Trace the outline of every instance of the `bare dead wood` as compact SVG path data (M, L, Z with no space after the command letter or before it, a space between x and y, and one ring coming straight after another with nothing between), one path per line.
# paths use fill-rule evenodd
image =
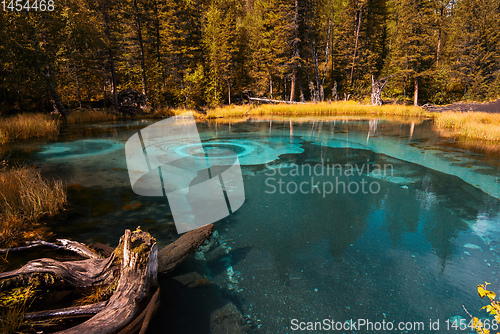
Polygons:
M358 48L358 43L362 17L363 9L364 4L363 3L357 13L357 17L358 21L356 33L355 44L354 49L353 58L350 76L350 83L352 86L354 76L354 72L355 64Z
M106 307L107 301L97 303L88 305L71 307L59 309L35 312L25 313L25 319L32 320L40 319L44 318L57 317L58 319L65 318L71 318L88 316L92 316L102 311Z
M30 261L19 269L2 273L0 273L0 280L7 279L23 279L23 277L30 276L34 274L51 274L61 279L64 284L76 287L86 287L103 284L108 284L112 282L113 278L113 272L111 268L115 256L111 256L106 259L90 259L78 261L69 261L61 262L53 259L47 258Z
M4 254L36 248L41 247L47 247L75 252L83 257L97 259L102 257L99 254L93 251L83 244L73 241L65 239L59 239L54 243L48 242L40 240L36 241L29 242L24 246L17 247L13 248L4 249L0 249L0 254Z
M260 102L265 103L278 103L297 104L304 104L305 102L292 101L280 100L269 99L263 98L259 98L249 97L248 99L252 101Z
M141 306L145 300L151 298L151 292L153 288L157 288L157 274L158 272L156 240L147 233L138 229L133 234L130 230L126 230L120 241L118 248L118 252L122 251L120 271L120 276L116 290L103 310L88 320L83 323L57 333L64 334L88 333L99 334L105 334L118 332L124 328L143 312Z
M149 302L148 305L140 315L132 322L126 327L117 334L122 334L135 333L139 331L139 334L144 333L147 329L149 323L152 317L157 310L159 306L160 300L159 295L160 297L160 289L157 290Z
M58 334L69 334L86 333L101 334L116 333L120 334L145 333L151 319L159 306L159 288L157 284L157 276L160 267L163 274L172 270L191 254L206 240L210 237L214 229L214 225L208 225L187 233L158 253L156 241L149 233L141 231L139 227L134 233L127 229L120 240L119 245L109 257L105 259L92 258L79 261L68 261L62 262L51 259L40 259L31 261L19 269L0 274L0 280L11 279L33 275L48 273L55 275L65 283L71 286L84 287L110 283L117 279L116 289L109 300L89 305L70 307L59 309L25 313L25 318L38 326L43 326L46 321L86 317L90 318L79 325L58 332ZM55 246L68 245L67 241ZM158 262L158 255L161 260L161 267ZM39 244L44 245L44 241Z
M395 75L394 74L380 79L375 80L373 74L372 77L372 83L371 104L373 105L377 105L381 106L383 103L381 98L381 94L384 88L388 82L388 79Z
M185 258L196 251L201 244L211 237L214 230L213 224L209 224L184 234L177 240L159 251L158 266L158 272L165 274L176 268Z

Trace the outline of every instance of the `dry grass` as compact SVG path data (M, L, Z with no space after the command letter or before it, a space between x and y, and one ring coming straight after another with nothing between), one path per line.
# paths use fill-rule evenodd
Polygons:
M0 145L2 145L8 142L8 138L6 132L4 130L0 129Z
M49 182L41 177L39 170L24 167L0 170L0 243L2 247L11 247L23 240L37 239L42 238L46 231L39 223L42 218L53 217L62 211L64 206L67 202L67 198L65 189L61 181Z
M103 111L99 110L82 110L80 111L73 111L68 114L67 121L69 123L90 123L107 121L111 121L119 119L119 117L116 113Z
M231 118L240 119L245 119L246 117L281 116L291 117L334 116L359 117L363 118L375 116L379 118L389 118L397 120L415 118L419 119L432 118L437 130L446 130L448 135L459 136L467 140L477 140L489 142L494 142L496 146L500 141L500 114L495 114L480 112L471 112L467 113L455 112L431 113L419 107L400 105L389 105L377 106L365 105L352 101L347 102L294 104L279 104L232 106L227 106L208 110L206 118L211 119Z
M451 134L454 135L460 136L466 139L472 139L496 142L500 142L500 114L496 114L481 112L468 112L464 113L460 112L443 112L434 115L434 124L439 129L443 129L450 130Z
M2 144L18 140L24 140L34 138L47 138L51 139L56 137L58 133L58 122L57 118L51 115L41 114L20 114L8 118L0 119L0 144Z
M421 108L411 106L399 105L389 105L379 106L365 105L352 101L347 102L320 103L290 104L270 104L255 106L230 106L212 109L207 112L207 118L233 117L256 116L272 115L281 116L335 116L339 115L360 116L393 116L432 117L430 113Z
M93 287L91 291L75 301L73 304L75 306L80 306L92 304L104 301L110 298L113 294L116 289L118 284L117 278L113 283L106 285L101 285Z
M0 333L10 334L11 333L18 333L20 328L26 321L24 318L25 312L28 307L30 302L36 297L37 288L37 284L31 284L26 287L20 287L5 291L0 293Z

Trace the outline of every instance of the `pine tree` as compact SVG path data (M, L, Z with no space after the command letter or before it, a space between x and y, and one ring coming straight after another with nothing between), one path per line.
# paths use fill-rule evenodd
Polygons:
M286 94L285 83L287 75L291 72L290 68L294 66L293 64L298 61L298 57L292 55L292 45L295 41L293 35L293 16L294 10L292 6L284 1L257 0L244 19L248 26L250 38L249 43L251 52L250 63L250 75L253 82L252 86L257 91L258 95L266 95L270 98L275 98L279 96L283 99Z
M404 81L408 80L413 84L414 90L413 98L415 106L418 105L418 101L420 89L419 82L424 78L433 75L433 68L436 42L434 31L435 13L432 2L425 0L396 0L392 2L392 13L394 22L392 28L391 35L391 67L397 69L399 75Z
M500 33L498 27L500 20L500 0L461 0L456 3L454 9L454 16L451 24L450 51L451 55L450 63L454 74L459 80L462 86L464 97L468 99L477 99L482 100L488 97L495 97L495 93L490 95L490 87L498 77L500 70L500 60L499 56L500 44Z

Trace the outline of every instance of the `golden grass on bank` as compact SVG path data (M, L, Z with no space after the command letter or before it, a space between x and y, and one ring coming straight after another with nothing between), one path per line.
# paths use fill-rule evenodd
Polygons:
M333 102L294 104L270 104L255 106L246 105L240 106L230 106L212 109L207 112L207 118L233 117L256 116L272 115L283 116L310 116L315 115L320 116L350 115L383 116L401 116L424 117L431 117L430 113L421 108L417 107L401 105L389 105L379 106L365 105L352 101L345 102Z
M8 118L0 119L0 143L2 144L18 140L24 140L32 138L55 138L58 133L58 119L51 115L41 114L19 114Z
M439 129L450 129L452 134L461 136L468 139L474 139L498 142L500 142L500 114L487 113L483 112L445 112L434 114L434 124Z
M91 123L96 122L111 121L119 119L119 117L116 113L103 111L99 110L86 110L76 111L76 110L69 113L67 119L67 123Z
M42 227L38 224L41 218L52 217L60 213L67 202L67 198L65 189L61 181L49 182L41 177L39 170L25 167L5 169L0 169L0 244L4 247L11 247L21 240L36 239L42 237L44 232Z

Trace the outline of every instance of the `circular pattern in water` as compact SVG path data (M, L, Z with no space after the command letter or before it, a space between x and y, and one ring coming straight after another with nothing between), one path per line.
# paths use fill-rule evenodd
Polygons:
M212 157L223 158L229 158L234 156L235 153L240 158L247 155L252 153L256 150L256 146L262 146L252 142L252 146L245 143L239 143L233 140L234 141L220 141L206 142L202 143L203 149L197 144L189 144L181 146L176 149L176 153L182 156L189 156L197 158L205 158L206 154Z
M39 156L46 160L73 159L93 156L96 155L106 154L118 150L123 149L123 144L117 141L105 139L93 139L89 140L80 140L69 142L58 142L42 146L42 151L38 152Z

